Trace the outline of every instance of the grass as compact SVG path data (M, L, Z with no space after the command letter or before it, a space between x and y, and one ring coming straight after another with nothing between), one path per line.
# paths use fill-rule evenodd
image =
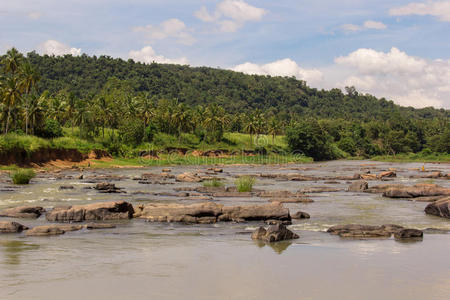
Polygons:
M222 183L219 179L215 178L211 179L213 180L208 180L203 182L203 186L206 187L220 187L224 186L223 181Z
M242 176L235 180L235 184L238 192L251 192L256 181L257 180L253 177L249 176Z
M393 155L377 156L370 158L372 160L390 162L450 162L450 154L436 153L427 154L415 153L402 153L394 156Z
M25 184L29 184L30 180L36 176L35 172L31 169L18 169L16 170L11 172L10 175L11 179L12 179L14 184L18 184L22 185Z

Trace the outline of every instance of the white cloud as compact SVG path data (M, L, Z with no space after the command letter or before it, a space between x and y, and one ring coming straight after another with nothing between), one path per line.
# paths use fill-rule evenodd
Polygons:
M387 28L387 27L384 23L376 21L371 20L367 20L361 25L349 24L345 24L341 26L341 29L347 32L354 32L361 31L367 29L382 30Z
M37 11L31 11L33 12L29 12L27 15L29 19L30 17L30 19L35 20L39 19L42 15L42 13Z
M188 64L188 62L187 58L183 57L174 59L167 58L161 55L157 55L151 46L147 46L139 50L131 50L129 53L129 58L133 59L133 60L148 64L154 62L166 64L180 64L184 65Z
M417 15L423 16L425 15L429 15L437 17L440 21L450 22L450 1L429 1L425 2L421 2L409 3L408 5L400 7L390 9L389 13L394 16Z
M259 21L267 12L266 10L251 5L241 0L225 0L216 5L214 13L209 13L206 7L204 6L199 10L194 13L197 18L205 22L214 22L219 25L220 30L224 32L235 32L247 22L254 21Z
M60 56L67 54L70 54L76 56L81 55L81 50L80 48L76 48L70 47L70 46L55 40L48 40L38 46L38 50L43 54L51 55Z
M156 26L150 25L135 27L133 29L134 32L139 32L144 33L147 38L152 41L155 40L160 40L168 38L174 38L180 43L188 45L192 45L195 41L184 22L176 18L172 18L167 20Z
M354 24L345 24L341 26L341 29L348 32L354 32L362 30L362 27Z
M386 97L401 105L419 107L433 106L438 107L450 107L450 90L449 86L450 78L450 60L427 60L409 55L396 48L392 48L389 52L382 52L371 49L359 49L345 56L339 57L335 59L335 64L332 68L335 75L336 80L328 80L328 85L333 86L338 86L342 88L346 86L355 86L358 91L375 95L379 97Z
M322 72L316 69L304 69L298 66L296 62L288 58L279 60L269 63L261 65L256 64L248 62L235 66L232 70L249 74L265 75L278 76L293 76L299 79L307 81L310 85L315 85L321 81L323 76Z
M387 28L387 26L381 22L374 21L370 20L364 22L364 28L371 29L373 29L382 30Z

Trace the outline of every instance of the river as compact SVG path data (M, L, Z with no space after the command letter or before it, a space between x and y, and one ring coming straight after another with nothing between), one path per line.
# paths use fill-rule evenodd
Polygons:
M23 234L0 234L0 299L409 299L447 299L450 294L450 220L427 215L422 210L429 203L385 198L379 194L339 192L309 194L314 203L299 203L285 204L293 212L299 210L308 212L312 219L294 220L289 228L300 235L300 239L268 245L252 241L249 234L262 223L218 223L210 225L195 225L151 223L138 219L116 222L117 228L98 230L83 230L52 237L30 237ZM125 200L135 204L164 201L185 203L200 201L171 196L151 195L147 192L174 192L175 187L201 186L201 183L141 184L132 178L148 172L160 173L163 166L133 169L83 170L84 180L75 179L82 172L75 170L40 174L30 185L12 188L5 173L0 178L0 209L21 205L38 205L50 208L59 205L83 204L102 201ZM450 181L442 179L411 179L423 165L418 163L387 163L367 161L334 161L325 163L276 165L222 166L224 172L216 175L225 178L226 185L233 185L233 176L240 174L299 173L303 175L322 176L351 175L369 170L374 173L393 168L398 174L390 183L412 184L425 182L450 187ZM436 233L426 232L422 241L400 242L393 239L344 239L326 233L326 229L333 225L349 223L371 224L375 225L394 224L420 229L432 228L443 229ZM342 179L332 183L324 181L283 181L272 179L257 179L254 189L295 191L309 187L329 187L347 189L348 183ZM87 187L93 186L92 176L105 174L123 176L112 182L125 190L127 194L101 194ZM256 197L214 198L224 205L267 203L267 199ZM189 171L205 171L205 166L170 166L173 174ZM36 220L22 219L14 220L30 227L48 223L43 216ZM425 169L449 172L450 164L425 164ZM73 190L59 190L60 185L73 185ZM382 183L376 180L368 182L370 186Z

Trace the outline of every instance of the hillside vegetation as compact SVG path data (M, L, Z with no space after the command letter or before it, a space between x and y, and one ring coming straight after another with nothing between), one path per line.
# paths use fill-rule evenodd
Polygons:
M13 48L0 59L0 121L3 135L0 139L0 151L13 151L18 148L31 151L40 145L44 148L75 148L85 153L94 148L103 149L118 157L136 157L145 150L196 149L203 151L216 150L247 150L264 155L272 153L287 153L311 157L317 160L357 157L368 157L416 153L414 157L446 157L450 151L449 110L431 108L417 109L395 105L392 101L361 94L352 87L348 87L344 93L338 89L328 91L311 88L303 81L285 77L253 76L226 70L173 65L153 64L148 65L106 57L41 56L33 52L25 56Z

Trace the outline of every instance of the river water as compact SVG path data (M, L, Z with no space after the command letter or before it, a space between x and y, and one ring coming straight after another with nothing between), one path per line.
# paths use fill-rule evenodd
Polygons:
M116 222L117 228L101 230L69 232L61 236L47 237L28 237L23 234L4 234L0 236L0 299L440 299L450 299L450 233L450 223L448 219L425 215L423 210L427 203L385 198L378 194L342 192L309 194L314 203L287 204L292 213L298 210L309 212L311 219L294 221L291 229L301 236L297 240L266 245L252 241L249 234L261 224L256 222L242 223L219 223L211 225L194 225L150 223L138 219ZM199 186L201 183L141 184L131 178L145 173L161 173L161 167L135 169L84 170L84 180L75 179L81 171L68 170L58 174L41 174L29 185L13 189L4 173L0 178L0 208L22 205L38 205L50 208L56 205L68 205L117 200L126 200L134 204L143 204L151 202L170 202L191 203L201 201L180 197L151 195L147 192L175 192L173 188ZM363 161L336 161L332 162L299 165L265 166L223 166L224 172L216 176L224 178L227 185L233 185L233 176L242 174L297 173L304 175L325 176L351 175L369 170L375 174L393 167L398 175L390 183L411 184L425 182L450 187L450 181L441 179L410 179L409 175L417 175L422 163L386 163ZM349 223L373 224L378 225L392 223L418 229L435 228L444 230L439 233L425 233L423 241L399 242L393 239L361 240L342 239L324 232L331 226ZM282 181L271 179L258 179L254 188L266 190L285 190L294 191L309 187L332 187L346 189L349 183L339 180L335 183ZM112 182L126 190L127 194L101 194L94 190L84 188L95 185L89 178L103 174L123 176ZM255 197L239 198L215 198L214 200L225 205L266 203L267 199ZM206 166L171 167L173 174L189 171L206 171ZM36 220L14 220L30 227L47 223L43 216ZM450 164L424 164L427 170L449 171ZM58 190L60 185L74 185L74 190ZM369 181L369 186L387 182Z

